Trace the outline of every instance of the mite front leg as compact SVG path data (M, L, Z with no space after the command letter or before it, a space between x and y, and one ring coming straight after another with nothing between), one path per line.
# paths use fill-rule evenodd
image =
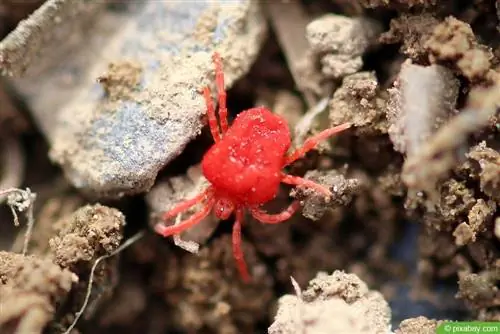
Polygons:
M302 157L308 152L314 148L320 142L335 134L345 130L351 127L351 123L344 123L344 124L325 130L307 139L304 143L302 147L298 148L293 152L286 157L284 167L292 163L298 159Z
M210 91L209 87L204 87L203 92L204 97L205 99L207 111L208 122L212 136L215 142L219 141L221 137L220 136L219 127L215 112L215 110L211 95L211 91Z
M219 53L215 52L213 55L213 59L215 66L216 84L218 92L219 114L222 135L226 132L228 128L227 113L227 108L226 104L227 94L225 90L224 79L224 74L222 68L222 61Z
M253 217L259 221L266 224L277 224L287 220L299 209L300 205L299 201L294 201L286 209L279 213L275 214L270 214L259 208L251 208L250 211Z
M250 281L250 277L249 273L248 268L245 261L244 256L242 249L241 226L243 222L244 216L244 212L242 208L236 208L236 218L233 226L232 233L232 244L234 260L241 277L243 281L247 283Z

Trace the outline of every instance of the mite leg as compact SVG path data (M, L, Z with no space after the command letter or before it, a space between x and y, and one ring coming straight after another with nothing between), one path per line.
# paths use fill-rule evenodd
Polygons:
M235 222L233 226L232 233L232 242L233 254L236 265L241 277L243 281L247 283L250 281L250 277L247 266L245 261L244 256L241 245L242 241L241 234L241 226L243 222L244 216L244 212L242 208L236 208L236 217Z
M199 194L193 198L179 203L175 207L164 213L163 218L165 220L167 220L178 215L180 213L184 211L207 198L212 195L213 190L212 187L208 187L207 189Z
M325 130L307 139L304 143L302 147L298 148L287 156L285 162L285 166L289 165L298 159L304 156L307 152L311 150L320 142L335 134L347 129L352 125L349 123L344 123L344 124Z
M305 179L301 177L289 175L283 173L281 182L285 183L290 185L301 186L313 189L318 192L324 194L327 198L328 200L332 195L332 194L329 189L313 181Z
M259 208L251 208L250 211L253 217L263 223L268 224L277 224L287 220L297 211L300 206L299 201L294 201L286 209L279 213L275 214L270 214Z
M211 92L209 88L210 87L204 87L203 92L206 104L208 121L211 133L213 138L216 143L220 140L220 135L218 122L216 117L214 105L211 96Z
M219 115L222 135L226 132L228 128L227 113L227 109L226 102L227 94L225 90L224 79L224 74L222 68L222 61L218 52L214 52L213 59L215 66L216 84L218 92Z
M202 210L194 214L187 219L183 221L177 225L166 226L162 224L157 224L155 227L155 231L162 236L167 237L172 235L181 233L185 230L197 224L209 214L215 202L215 199L211 198L208 203L205 204Z

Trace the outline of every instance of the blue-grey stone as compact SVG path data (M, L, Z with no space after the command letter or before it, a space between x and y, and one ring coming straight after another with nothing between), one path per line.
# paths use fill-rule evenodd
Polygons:
M180 154L187 143L198 135L204 125L205 104L200 89L207 84L214 90L214 68L211 58L213 51L217 50L222 55L227 89L239 77L247 72L258 53L267 29L258 0L204 1L160 1L150 0L140 4L133 1L126 9L106 8L84 31L53 46L58 55L42 55L39 68L31 71L29 75L14 81L15 86L28 102L37 122L49 141L51 159L61 166L70 182L82 192L92 196L113 198L148 191L154 183L158 171ZM140 69L139 83L125 96L110 100L97 78L107 72L109 63L130 61Z

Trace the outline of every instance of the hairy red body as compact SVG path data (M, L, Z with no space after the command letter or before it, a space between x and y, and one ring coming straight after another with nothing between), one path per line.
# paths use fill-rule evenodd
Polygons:
M205 176L214 187L219 195L226 196L235 200L242 205L256 205L265 203L273 199L277 194L281 180L281 171L284 161L284 157L290 146L290 133L287 123L280 117L272 113L267 108L253 108L239 113L223 138L209 149L202 160L202 169Z
M215 143L206 153L202 161L202 170L204 175L211 184L207 189L193 198L182 202L164 214L163 218L166 221L200 202L204 204L203 209L179 224L168 226L159 223L155 228L156 232L166 237L171 235L178 234L198 223L213 210L219 219L226 219L235 212L235 221L233 226L232 239L233 252L238 269L243 279L247 282L250 278L241 247L241 226L243 222L245 209L249 210L253 217L263 223L270 224L280 223L291 217L299 207L299 201L293 201L289 207L277 214L269 214L259 207L276 197L281 183L312 188L328 197L331 195L330 190L309 180L283 173L283 168L301 157L316 146L318 142L348 128L350 124L344 124L325 130L314 136L307 139L302 147L288 153L291 143L290 131L285 120L264 107L251 108L240 113L229 128L227 120L226 95L220 56L215 52L213 57L216 68L216 84L219 95L219 122L217 119L209 88L205 86L204 95L206 101L209 126Z

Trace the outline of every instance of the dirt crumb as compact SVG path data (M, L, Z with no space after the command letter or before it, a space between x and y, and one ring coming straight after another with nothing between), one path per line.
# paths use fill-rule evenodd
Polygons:
M113 101L128 99L135 88L139 85L142 74L142 68L139 62L127 60L118 61L109 63L107 72L96 79L101 84L110 100Z
M431 14L425 13L416 15L402 14L401 16L391 20L390 25L390 30L381 34L380 39L380 43L391 44L401 43L400 52L416 63L426 65L428 62L427 56L428 52L425 46L427 41L433 33L434 27L440 22Z
M500 204L500 154L498 151L487 146L485 141L483 141L474 147L467 153L467 157L475 162L479 170L478 174L481 191L487 195L493 200Z
M360 72L348 76L344 78L341 86L334 93L329 105L330 111L330 120L334 126L347 122L354 124L353 131L359 134L373 133L376 131L387 133L388 125L385 116L385 109L384 111L385 101L379 95L378 83L374 72Z
M490 50L478 43L470 25L451 16L446 18L443 22L436 26L432 34L426 43L426 47L430 54L430 60L433 62L445 62L454 64L460 73L473 82L484 80L490 68L493 56Z
M318 273L315 279L310 281L307 289L303 292L297 291L297 295L286 295L280 298L278 309L274 322L269 328L269 334L310 333L341 333L345 332L356 333L389 333L391 312L387 303L379 292L369 290L365 283L353 274L348 274L341 271L335 271L331 276L324 273Z
M306 30L306 36L312 51L321 58L322 71L325 76L337 79L356 72L363 66L362 56L366 50L376 43L376 38L381 29L377 23L366 18L352 18L344 16L332 14L327 14L308 24Z
M476 273L466 273L460 276L458 284L459 290L457 297L466 300L467 304L475 308L486 308L496 306L500 297L500 293L495 283L500 279L500 274L498 270L486 271L478 274Z
M437 207L435 212L428 212L423 216L429 225L439 230L453 231L453 224L464 219L468 213L476 203L473 190L468 188L465 182L452 178L444 181L439 187L440 195L440 199L437 203Z
M496 211L496 203L491 200L487 202L483 199L478 199L474 206L470 210L468 214L468 223L462 223L458 225L453 234L456 238L455 242L458 246L462 246L469 243L475 242L477 234L485 231L487 227L487 223L492 219Z
M313 181L326 187L331 191L333 196L328 203L325 201L325 197L312 190L309 188L303 189L299 187L291 191L291 196L300 199L303 204L302 215L307 218L313 220L319 220L329 208L333 208L341 206L346 206L351 202L353 197L358 191L360 187L360 180L353 178L348 178L338 171L334 170L326 171L321 171L313 170L306 173L305 178Z
M59 323L53 325L67 327L74 319L73 314L79 309L84 301L90 278L92 267L98 258L109 254L118 248L122 240L125 221L124 215L116 209L99 204L82 206L74 212L62 218L54 224L54 236L49 241L49 255L55 263L74 272L79 278L79 282L73 292L74 303L60 315ZM118 280L118 265L119 257L115 256L104 261L96 269L92 278L93 285L99 286L99 289L95 289L91 292L89 304L85 310L84 318L90 317L103 302L110 298Z
M435 334L437 328L443 321L433 319L429 319L423 316L418 316L420 317L406 319L401 322L398 329L396 329L395 334Z
M54 317L57 307L65 298L71 289L73 284L78 280L76 276L68 270L62 269L48 258L40 258L1 251L0 256L0 304L0 333L42 333L44 328Z
M122 239L122 230L125 223L125 218L123 214L117 210L98 204L96 205L87 205L79 209L69 216L64 218L57 223L58 235L52 238L49 243L55 262L65 268L72 268L73 266L82 262L90 262L105 254L110 253L118 247Z

